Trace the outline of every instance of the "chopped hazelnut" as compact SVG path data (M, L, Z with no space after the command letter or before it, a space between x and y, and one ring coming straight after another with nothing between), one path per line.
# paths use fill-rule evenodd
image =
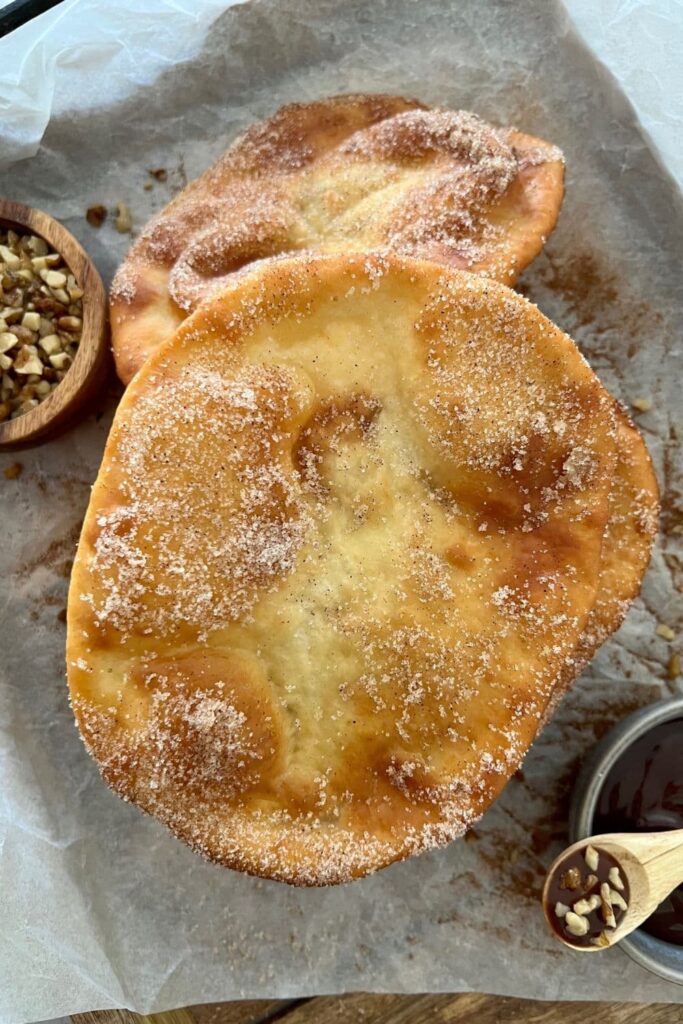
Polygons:
M565 923L567 931L571 934L578 937L586 935L589 929L589 923L586 917L580 916L570 910L565 917Z
M34 312L25 312L20 325L34 332L39 330L41 317L38 312L32 311Z
M44 256L48 254L49 250L48 246L44 239L34 235L29 237L26 246L27 250L33 253L38 257Z
M91 226L99 228L104 222L107 216L107 209L102 205L95 205L87 209L86 216L87 221Z
M607 927L616 928L616 921L612 907L612 903L610 893L610 887L608 883L603 883L600 888L601 908L602 917Z
M115 228L121 233L127 233L131 231L132 225L132 218L128 207L124 202L119 202L116 207Z
M22 345L14 361L14 369L16 373L24 375L31 374L40 374L42 370L42 362L39 357L37 348L32 345Z
M58 271L47 269L40 271L40 276L50 288L60 288L66 284L66 275Z
M599 907L601 903L601 897L597 894L595 894L578 901L573 905L573 912L583 917Z
M9 333L14 334L18 342L25 343L32 343L34 340L34 333L20 324L11 326Z
M560 887L564 889L575 890L581 886L581 874L577 868L572 867L561 876L559 881Z
M614 889L610 889L609 894L611 904L618 907L625 912L628 909L628 905L621 893Z
M80 317L72 316L66 316L58 318L57 323L58 328L69 333L73 333L81 330L82 326L82 321Z
M5 245L0 244L0 260L4 263L5 267L11 270L21 266L21 260L14 252Z
M599 862L599 854L597 850L589 844L584 851L584 858L587 866L591 872L595 872L598 868Z
M610 885L619 890L623 891L625 887L618 867L614 866L609 869L608 876Z
M41 338L39 342L40 347L49 355L51 355L61 351L63 346L61 340L58 335L53 333L54 334L47 335Z
M49 361L54 368L58 370L64 370L69 368L72 362L71 357L66 352L60 352L49 356Z

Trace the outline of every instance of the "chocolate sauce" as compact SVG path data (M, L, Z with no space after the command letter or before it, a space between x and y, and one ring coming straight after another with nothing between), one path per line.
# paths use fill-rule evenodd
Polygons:
M601 790L593 823L593 833L656 831L683 828L683 719L676 719L657 726L632 744L617 761L609 773ZM640 927L645 931L668 943L683 946L683 886L679 886Z

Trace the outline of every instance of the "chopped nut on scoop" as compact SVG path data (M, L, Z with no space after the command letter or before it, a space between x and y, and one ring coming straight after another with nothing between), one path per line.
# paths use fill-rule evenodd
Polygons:
M621 891L624 889L624 884L618 867L615 866L609 869L608 878L611 886Z
M616 922L612 904L609 884L603 883L600 888L601 912L606 925L611 928L616 928Z
M628 909L629 891L628 880L624 877L619 863L609 851L589 845L566 855L558 865L549 880L546 898L546 911L549 920L559 937L578 947L594 946L599 948L609 945L609 935L619 924L623 915Z
M569 933L576 936L582 936L586 935L589 929L589 924L587 918L579 915L570 910L565 916L566 928Z
M590 845L587 846L584 854L587 867L594 873L598 868L599 862L599 855L595 848Z

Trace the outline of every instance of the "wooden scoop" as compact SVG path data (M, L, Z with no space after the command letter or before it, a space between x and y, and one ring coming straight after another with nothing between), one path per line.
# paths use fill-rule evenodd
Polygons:
M551 929L557 938L572 949L582 952L594 952L614 945L641 925L676 887L683 883L683 828L671 831L648 833L616 833L593 836L580 841L567 848L552 864L547 874L543 890L543 909ZM606 940L602 945L583 944L559 927L550 886L573 854L584 854L589 846L599 854L604 852L617 862L621 873L626 882L629 895L628 906L614 928L605 928L603 933ZM573 900L570 892L567 902Z

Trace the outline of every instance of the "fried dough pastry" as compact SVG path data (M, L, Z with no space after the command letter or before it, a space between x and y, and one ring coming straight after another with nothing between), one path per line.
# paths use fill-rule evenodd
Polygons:
M119 406L83 528L69 595L67 656L72 703L84 739L109 784L213 861L259 875L306 886L343 882L461 835L493 801L522 760L571 661L594 605L616 461L616 407L572 342L525 299L498 283L410 258L373 255L312 257L268 262L201 306L143 366Z
M540 250L556 223L563 195L563 158L557 147L513 129L495 128L470 113L429 108L401 97L357 95L285 106L268 120L251 126L210 169L186 188L145 228L116 276L111 293L112 341L119 375L126 384L146 358L204 298L254 261L296 251L351 252L387 249L479 272L510 285Z
M616 467L610 494L609 516L602 551L597 596L573 658L567 666L545 714L548 719L577 676L588 663L598 649L623 622L631 602L638 595L650 558L652 546L658 529L659 509L659 490L651 460L643 439L621 405L615 402L617 422L616 447L617 454Z
M621 625L632 601L639 593L642 579L649 563L652 545L658 529L659 509L659 491L651 460L642 437L622 407L617 404L616 467L610 495L610 509L600 568L600 582L595 606L592 611L579 649L583 668L603 642Z

